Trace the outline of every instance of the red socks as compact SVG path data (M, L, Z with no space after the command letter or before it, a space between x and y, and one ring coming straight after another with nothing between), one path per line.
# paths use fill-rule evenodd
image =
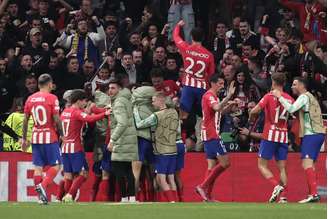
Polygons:
M280 195L281 199L283 196L283 198L287 198L287 195L288 189L287 185L282 186L284 187L284 189Z
M46 173L46 176L42 182L41 184L44 189L46 189L48 186L49 185L54 182L53 181L53 180L56 176L58 171L55 168L51 167L51 169L50 167Z
M65 193L65 186L64 188L65 184L65 181L63 180L61 180L59 184L59 186L56 197L57 200L62 200L63 197Z
M75 197L78 189L79 189L86 180L86 177L85 177L81 175L80 175L74 179L71 187L69 191L69 195L70 194L73 196L71 197Z
M42 176L40 175L35 175L33 176L34 182L34 184L35 186L41 183L42 181Z
M165 197L168 202L171 202L176 201L175 193L173 193L177 191L170 190L166 190L168 191L163 191Z
M218 164L213 168L211 169L208 175L205 179L200 186L203 188L207 188L210 186L208 185L214 184L215 180L225 169L226 168L224 168L219 164Z
M184 202L184 198L183 187L179 188L177 188L178 197L178 201L180 202Z
M315 171L313 167L312 167L305 169L307 180L309 190L309 194L312 195L316 195L317 193L317 186L316 175Z
M72 184L72 180L68 179L64 179L64 187L65 193L68 193L70 189Z
M109 196L108 198L109 190L109 183L108 179L107 179L100 181L98 192L96 196L96 201L100 201L103 202L105 201L109 201Z
M277 180L272 176L272 177L266 179L274 186L277 186L279 184Z
M94 176L94 180L92 188L91 196L91 200L89 201L95 201L97 193L98 193L99 185L101 181L101 176Z

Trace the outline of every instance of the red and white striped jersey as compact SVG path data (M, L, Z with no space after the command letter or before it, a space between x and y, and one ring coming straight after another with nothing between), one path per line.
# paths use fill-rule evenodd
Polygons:
M102 112L98 114L93 115L89 115L80 109L73 106L66 108L62 113L60 118L61 118L64 135L64 137L62 145L62 153L76 153L82 151L84 151L82 140L82 134L83 128L86 122L94 122L103 118L104 118L105 114L106 113Z
M274 142L283 143L288 143L288 131L287 127L288 113L286 109L284 108L276 97L270 93L268 93L260 100L259 105L265 112L265 122L263 132L263 139ZM284 92L283 91L282 96L292 103L294 102L294 99Z
M199 44L194 44L190 45L181 39L180 34L180 27L181 26L177 25L174 30L173 35L173 39L181 54L183 58L185 73L182 82L183 85L198 88L208 89L208 80L211 75L215 73L215 66L214 57L212 53Z
M53 115L59 115L59 104L58 100L56 96L50 93L42 92L36 92L28 98L25 104L24 111L25 115L31 115L34 121L34 126L32 131L32 135L31 144L50 144L58 141L58 137L56 131L55 123L53 119Z
M220 122L221 117L221 113L214 111L212 107L213 104L217 104L219 103L219 99L216 94L215 94L210 90L203 95L202 100L202 110L203 116L201 130L201 135L202 141L206 141L219 138Z

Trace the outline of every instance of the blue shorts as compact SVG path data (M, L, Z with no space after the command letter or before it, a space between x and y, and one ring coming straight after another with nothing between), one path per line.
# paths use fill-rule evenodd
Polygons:
M150 164L153 164L155 159L154 156L152 142L144 138L140 137L138 137L138 147L139 161L143 162L146 161Z
M223 155L227 154L227 151L223 143L220 139L211 139L213 140L203 141L204 145L204 149L207 157L207 159L215 159L219 156L223 156Z
M93 163L93 168L92 168L95 175L99 176L102 175L101 165L101 161L97 161Z
M45 166L51 166L58 165L62 164L62 160L60 147L58 142L54 142L56 143L46 144L32 144L32 156L33 164L36 166L44 167Z
M313 135L305 135L302 140L301 147L301 159L310 158L315 161L316 160L318 156L322 145L325 139L325 135L323 134L315 134Z
M167 175L174 174L176 170L176 155L156 155L155 158L155 173L159 174L163 174Z
M64 153L62 154L63 160L63 164L64 168L63 168L65 173L79 173L83 170L88 171L89 169L89 167L85 157L85 153L83 152L79 152L75 153Z
M176 171L179 171L184 168L184 161L185 149L185 145L182 143L177 143L177 154L176 159L177 157L176 166Z
M205 89L192 87L188 86L183 86L182 91L181 89L180 107L182 110L188 113L190 113L195 105L197 111L201 112L201 103L202 97L206 91Z
M265 140L261 140L260 145L258 156L266 160L271 160L274 154L276 162L277 161L282 160L287 160L288 149L288 145L285 143L274 142Z
M109 173L110 172L112 168L111 167L111 152L107 150L107 145L104 145L103 150L102 148L103 153L103 157L101 163L101 169Z

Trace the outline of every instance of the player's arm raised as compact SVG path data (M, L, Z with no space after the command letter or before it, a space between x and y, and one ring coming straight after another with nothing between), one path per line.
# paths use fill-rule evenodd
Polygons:
M223 110L226 106L229 101L232 97L235 91L234 81L229 85L227 95L220 103L216 103L212 104L212 106L213 110L218 112L222 112Z
M180 20L175 27L173 33L173 40L175 43L178 49L180 50L187 46L188 44L184 41L183 40L180 35L180 31L181 27L185 24L183 20Z

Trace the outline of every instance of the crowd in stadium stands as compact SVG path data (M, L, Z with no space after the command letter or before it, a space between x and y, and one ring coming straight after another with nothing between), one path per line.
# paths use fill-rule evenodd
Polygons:
M121 0L31 0L27 1L9 0L0 0L0 106L1 130L13 129L14 139L5 134L1 138L0 151L21 151L20 143L16 141L22 136L23 111L25 102L30 95L38 91L38 77L45 72L53 78L54 86L53 93L58 97L62 111L69 100L64 95L69 90L84 89L90 101L94 102L97 107L106 107L110 101L110 82L114 80L126 90L130 90L133 94L120 94L129 101L118 99L125 104L132 103L134 107L138 107L139 102L149 94L155 95L155 91L160 91L166 96L171 98L177 109L179 108L182 84L190 66L184 66L184 60L174 38L174 29L180 20L185 21L179 34L186 42L191 43L191 30L195 27L201 27L204 35L202 43L214 56L214 71L225 79L225 88L219 91L220 100L227 95L229 85L234 82L236 89L232 97L236 102L229 113L222 115L220 123L221 137L228 151L254 152L258 150L258 141L246 137L249 130L259 133L263 131L263 114L254 122L248 123L249 112L271 88L271 74L275 72L285 73L288 81L285 86L285 91L291 94L291 84L295 76L305 77L309 83L309 90L319 101L323 113L325 114L327 102L326 37L326 0L239 0L221 1L209 0L205 2L200 0L141 0L135 1ZM83 134L85 151L94 152L94 161L99 162L106 153L103 147L107 142L106 133L114 131L117 120L109 125L107 119L87 124ZM182 139L188 151L203 151L200 134L201 111L195 105L183 123L181 129ZM296 132L289 132L289 151L298 151L298 123L294 120L290 120L289 127ZM123 112L112 110L117 116L133 122L132 114L117 115ZM153 86L154 90L133 92L141 86ZM124 144L138 144L135 140L126 139ZM96 172L105 179L109 178L106 173ZM137 134L134 126L127 135ZM30 120L28 137L34 123ZM132 176L130 172L125 172L128 178ZM133 168L142 168L136 164ZM111 102L112 106L119 103Z

